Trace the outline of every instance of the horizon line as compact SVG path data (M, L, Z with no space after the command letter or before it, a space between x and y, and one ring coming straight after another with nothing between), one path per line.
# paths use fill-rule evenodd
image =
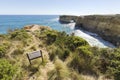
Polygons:
M76 14L0 14L1 15L58 15L56 16L63 15L70 15L73 16L71 15L75 16L79 16L92 15L120 15L120 13L118 14L103 14L99 13L101 14L78 14L80 15Z

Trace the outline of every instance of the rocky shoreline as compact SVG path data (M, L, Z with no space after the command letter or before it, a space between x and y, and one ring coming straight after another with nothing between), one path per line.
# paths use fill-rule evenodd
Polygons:
M69 24L71 20L74 20L75 24L76 22L75 28L81 28L86 30L92 32L96 33L103 38L103 39L108 41L112 43L117 46L120 46L120 15L97 15L81 16L67 16L63 15L62 17L61 15L59 21L64 23L68 23L69 21Z

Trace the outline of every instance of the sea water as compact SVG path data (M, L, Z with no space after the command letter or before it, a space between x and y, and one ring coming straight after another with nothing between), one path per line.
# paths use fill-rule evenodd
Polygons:
M0 15L0 34L4 34L8 32L7 31L10 29L15 29L22 28L27 25L30 25L35 24L49 26L53 29L60 31L64 31L69 34L73 32L76 34L74 35L81 37L87 41L91 46L95 46L103 48L109 47L114 48L115 46L108 42L102 39L101 37L97 36L96 37L93 35L97 35L96 34L85 31L84 31L80 29L75 30L74 27L75 27L75 23L65 24L63 24L59 23L59 15Z
M26 25L38 24L41 25L49 26L53 29L60 31L64 31L69 32L71 31L71 29L67 27L64 27L67 25L64 25L60 24L58 20L59 18L59 16L57 15L0 15L0 32L1 34L6 33L7 33L7 30L12 29L21 28L25 26Z

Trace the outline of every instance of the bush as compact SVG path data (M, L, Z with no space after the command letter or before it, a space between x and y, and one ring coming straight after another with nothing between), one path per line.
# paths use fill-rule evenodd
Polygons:
M64 61L70 54L70 51L67 49L62 49L58 47L56 48L58 49L52 49L52 52L49 53L50 59L51 61L54 60L55 57L57 56Z
M13 50L15 51L11 54L16 55L20 55L24 53L24 50L17 48L19 49Z
M16 30L10 33L11 37L9 38L13 39L18 40L23 40L23 41L32 37L23 29L20 30Z
M79 73L78 73L74 71L72 71L70 75L71 80L86 80L82 78Z
M3 59L0 59L0 80L12 80L15 74L17 69L16 68L14 65L10 64L7 60Z
M55 59L56 55L56 49L57 47L53 45L48 46L50 47L47 46L47 50L49 51L49 56L51 61L53 61Z
M5 42L1 44L0 47L0 58L5 56L6 53L10 46L10 43L9 42Z
M6 34L0 34L0 40L3 40L8 39L8 35Z
M52 52L49 53L50 57L50 60L53 61L57 55L61 60L63 57L63 50L59 48L56 49L52 49Z
M64 52L62 57L64 61L70 54L70 52L67 48Z
M105 63L106 69L107 67L106 73L110 75L109 76L113 75L115 79L116 80L120 80L120 75L119 77L120 73L120 60L119 62L120 58L120 49L118 48L119 49L109 50L109 49L105 51L104 49L104 52L102 54L106 55L105 56L105 61L107 61L106 65ZM105 54L105 53L106 53L107 54Z
M32 46L31 49L34 51L36 51L36 46Z
M47 31L47 43L48 45L54 43L56 40L57 34L53 32L49 31L48 33Z
M4 57L6 52L6 48L4 46L0 46L0 58Z
M88 58L92 56L92 53L89 47L87 46L82 46L77 48L78 52L81 56L86 57Z
M76 53L74 53L72 61L70 63L70 67L74 69L79 72L81 72L84 68L84 66L82 66L86 63L85 62L83 58L81 59L79 55Z
M66 40L66 45L67 45L70 50L71 48L71 51L75 50L76 48L80 46L84 46L89 45L85 40L79 37L75 36L69 36Z
M49 76L50 76L48 80L68 80L69 76L69 71L67 67L60 59L56 58L55 63L55 70L51 71L50 73L49 71ZM51 76L51 74L52 74L52 75Z
M96 52L95 50L91 50L96 53L94 53L94 59L93 57L94 63L93 61L94 68L97 68L95 69L97 73L98 72L99 72L107 76L107 78L113 78L113 76L115 80L120 80L120 76L119 78L120 72L120 60L119 62L120 58L120 49L119 48L117 49L113 49L106 48L102 49L96 49Z
M70 63L70 67L71 67L81 73L89 73L87 74L91 73L89 74L95 74L93 70L93 68L94 64L92 64L93 56L92 52L90 51L89 47L83 46L79 47L78 47L75 53L72 54L72 58L73 58L71 62Z
M64 49L67 45L65 43L67 40L68 35L64 32L58 32L57 38L55 42L56 46L58 46L60 48Z

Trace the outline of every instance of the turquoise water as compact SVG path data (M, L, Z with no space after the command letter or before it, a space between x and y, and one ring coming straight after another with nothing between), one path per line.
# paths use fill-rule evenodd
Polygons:
M58 22L59 16L57 15L0 15L0 34L8 33L6 32L10 29L12 29L21 28L26 25L37 24L42 25L49 26L53 29L60 31L65 31L69 33L70 31L71 33L71 29L68 27L67 26L69 25L65 24L67 25L63 24L65 25L59 23L59 20Z

